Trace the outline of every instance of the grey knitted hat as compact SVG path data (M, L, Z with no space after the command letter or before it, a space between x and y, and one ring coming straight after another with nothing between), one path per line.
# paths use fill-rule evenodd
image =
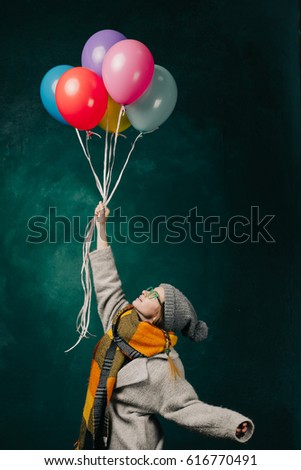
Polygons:
M184 336L188 337L195 342L199 342L206 338L208 333L208 328L205 322L198 320L197 315L191 303L180 290L169 284L163 283L159 285L164 288L165 297L164 308L164 328L171 331L180 330Z

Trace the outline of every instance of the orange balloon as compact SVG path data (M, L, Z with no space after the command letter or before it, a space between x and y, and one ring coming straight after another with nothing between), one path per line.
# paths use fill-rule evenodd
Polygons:
M102 119L99 124L102 129L106 131L107 127L109 132L115 133L117 128L118 120L121 108L121 105L117 103L108 95L108 104L107 109ZM125 113L121 118L120 123L119 129L119 133L125 130L131 126L131 124Z

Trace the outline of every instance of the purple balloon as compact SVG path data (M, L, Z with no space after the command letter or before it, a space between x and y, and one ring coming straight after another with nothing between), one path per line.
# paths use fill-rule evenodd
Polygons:
M92 35L86 42L82 52L81 60L82 66L92 70L98 75L102 78L102 65L105 55L110 48L116 43L122 40L128 39L124 35L117 31L108 29L99 31Z

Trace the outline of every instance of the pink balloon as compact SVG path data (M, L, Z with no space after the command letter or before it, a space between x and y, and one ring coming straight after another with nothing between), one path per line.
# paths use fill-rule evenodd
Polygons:
M109 49L104 58L102 69L102 74L104 83L109 94L115 102L124 105L132 103L138 99L146 90L150 84L154 73L154 60L152 55L148 48L142 43L136 40L126 39L118 42Z

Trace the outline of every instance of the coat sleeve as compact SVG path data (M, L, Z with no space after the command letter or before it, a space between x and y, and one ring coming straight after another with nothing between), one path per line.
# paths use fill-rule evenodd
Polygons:
M93 280L97 303L97 309L105 332L110 328L112 320L116 312L128 304L124 294L112 251L110 245L106 248L92 251L89 256L93 275Z
M248 441L251 437L254 431L254 425L251 419L233 410L218 406L214 406L201 401L190 383L180 376L173 380L170 376L166 362L161 360L160 366L157 361L149 361L148 365L150 382L156 391L160 390L160 395L154 403L155 411L165 418L196 432L213 437L224 438L229 438L242 443ZM246 420L249 424L247 433L241 438L237 438L235 434L238 426Z

